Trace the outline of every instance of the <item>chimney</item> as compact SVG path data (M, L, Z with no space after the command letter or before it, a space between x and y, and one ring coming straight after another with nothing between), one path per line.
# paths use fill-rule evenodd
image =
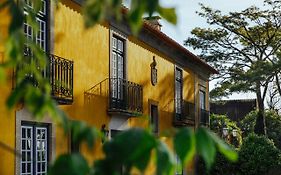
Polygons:
M144 20L148 22L148 24L152 26L154 28L160 31L161 31L161 28L162 26L160 22L161 18L160 16L154 16L150 17L145 17Z

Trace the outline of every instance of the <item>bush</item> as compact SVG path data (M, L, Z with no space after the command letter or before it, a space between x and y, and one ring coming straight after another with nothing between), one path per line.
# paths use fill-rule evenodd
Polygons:
M207 171L206 168L204 161L200 157L197 166L197 174L200 175L236 175L237 173L236 163L230 162L221 154L217 152L215 162L210 171Z
M273 140L274 143L277 148L281 149L281 116L279 115L274 111L266 111L265 114L265 119L266 123L267 133L268 138ZM251 133L253 133L257 115L257 111L252 111L240 122L240 126L243 131L243 137L245 137Z
M275 169L280 169L280 165L281 159L280 154L280 150L275 147L273 142L269 139L263 136L258 136L254 134L249 134L249 135L244 141L239 152L239 158L238 165L241 175L263 175L268 174L270 170ZM281 175L281 172L277 173Z
M235 175L237 174L236 169L237 171L236 164L237 163L230 162L222 155L218 153L216 156L216 161L212 168L210 172L210 175Z
M220 136L223 137L223 133L222 132L223 128L227 128L229 132L228 137L224 139L229 143L236 147L238 147L241 145L242 141L242 134L241 130L236 124L236 122L232 121L225 115L210 114L210 129L216 133ZM235 138L232 133L233 129L237 131L237 135Z

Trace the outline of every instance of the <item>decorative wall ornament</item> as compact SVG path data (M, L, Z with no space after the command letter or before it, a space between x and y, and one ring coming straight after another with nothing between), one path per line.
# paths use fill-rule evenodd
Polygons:
M156 66L157 64L155 60L155 56L153 56L153 61L150 65L151 69L151 82L154 87L157 83L157 71Z

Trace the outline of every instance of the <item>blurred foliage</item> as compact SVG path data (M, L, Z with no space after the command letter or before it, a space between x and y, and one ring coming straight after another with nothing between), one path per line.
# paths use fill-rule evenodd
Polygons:
M197 171L199 175L239 175L239 168L237 168L237 162L231 162L222 155L223 154L217 153L219 154L216 154L215 162L212 167L209 171L207 171L206 166L204 162L201 158L199 158L197 167Z
M160 175L165 174L169 175L174 173L175 167L175 160L171 150L161 139L157 139L152 133L146 130L138 128L131 128L118 134L112 139L103 144L104 158L95 161L92 166L84 165L80 163L74 166L71 166L77 161L84 162L84 157L80 153L61 155L50 167L49 175L63 175L72 174L72 172L78 172L79 168L83 169L79 173L79 175L91 174L96 175L103 174L110 175L115 174L113 175L129 174L135 169L142 173L146 170L150 161L155 161L156 169L155 173ZM208 169L211 167L214 162L216 152L218 152L231 161L237 160L237 155L235 151L206 128L200 128L194 132L192 129L183 128L171 133L167 140L172 138L175 152L183 163L182 166L186 167L189 162L194 158L195 154L201 155Z
M265 115L267 130L267 137L270 139L272 139L276 147L280 149L281 151L281 116L275 111L268 110L270 111L265 111ZM241 128L243 131L243 137L245 137L254 132L254 128L257 115L258 112L257 111L253 111L246 115L245 117L239 124Z
M175 8L166 8L161 6L158 0L130 0L130 8L128 9L122 4L122 0L87 0L84 4L83 9L83 13L86 27L90 27L94 25L107 19L114 18L120 22L122 20L126 20L130 26L133 34L137 34L141 28L143 24L143 19L144 15L150 17L154 17L152 16L158 14L164 19L173 24L177 24L177 18Z
M242 133L241 129L237 126L236 122L232 121L225 115L210 114L210 129L216 133L223 138L228 139L228 143L232 144L233 146L238 147L242 144ZM228 136L224 136L223 133L223 128L227 129L228 131ZM238 135L234 137L233 134L233 130L235 130L237 134Z
M23 1L7 0L0 5L0 11L4 8L8 8L11 16L11 22L9 28L9 35L5 47L5 62L0 65L0 70L11 69L16 69L15 74L15 80L16 86L7 100L7 105L9 109L13 109L17 104L24 104L27 109L32 113L37 121L48 115L58 124L63 128L66 134L71 132L74 140L79 145L85 142L90 149L105 135L97 129L81 121L75 121L69 120L67 116L58 106L51 96L51 89L48 80L42 76L42 71L48 61L47 56L33 40L25 39L22 28L25 19L28 23L34 30L34 36L38 30L38 25L36 21L36 16L41 6L41 1L33 0L34 8L26 8L26 13L30 14L25 18L23 14ZM50 166L48 171L50 175L69 175L106 174L110 175L123 173L129 175L134 167L142 173L147 167L149 162L153 157L156 162L156 174L173 174L174 166L174 160L172 152L164 142L156 138L150 133L143 129L132 128L119 134L113 139L107 141L103 144L104 158L97 160L90 166L85 158L81 153L77 153L60 155ZM131 10L125 13L120 0L86 0L83 6L83 10L86 26L90 27L111 17L114 17L118 20L126 20L129 24L134 35L141 29L143 14L151 16L155 13L159 13L162 17L172 23L176 23L175 9L162 7L157 0L132 0L131 5ZM195 154L201 155L209 169L214 161L215 153L220 152L230 160L234 161L238 158L236 152L227 145L214 134L205 128L200 128L194 132L192 129L181 129L171 134L174 144L175 153L179 156L184 166L192 160ZM24 55L23 52L25 43L31 50L32 54ZM4 76L3 72L0 77Z

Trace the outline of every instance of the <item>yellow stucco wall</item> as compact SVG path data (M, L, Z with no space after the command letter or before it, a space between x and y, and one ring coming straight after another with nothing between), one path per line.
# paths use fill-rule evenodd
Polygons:
M0 150L0 174L6 175L10 174L14 174L14 160L15 156L14 155L13 150L15 146L15 114L13 110L12 111L8 111L5 104L6 104L6 100L11 90L11 85L10 76L11 71L7 71L8 81L6 85L0 84L0 122L0 145L1 143ZM8 13L9 15L9 12L7 8L5 9L0 11L0 63L3 61L4 57L4 44L7 38L8 32L8 27L10 19ZM0 0L0 4L5 1L4 0Z
M102 124L110 122L106 112L107 98L99 95L89 97L85 95L86 91L95 85L108 78L109 74L109 29L108 24L98 25L90 29L84 29L83 17L79 11L79 6L76 4L68 1L67 3L63 2L59 4L57 11L55 12L54 31L54 54L64 58L70 59L74 61L74 100L73 105L61 106L67 113L69 117L75 120L84 120L90 125L100 128ZM87 156L89 161L94 157L102 156L101 152L96 150L92 151L87 150L83 145L81 150L88 152ZM68 149L65 145L66 142L60 141L63 146L56 152L59 153L64 152ZM61 137L57 137L58 142Z
M102 92L94 95L90 95L85 92L93 86L100 87L104 90L107 85L102 81L109 77L110 37L110 27L108 23L101 24L89 29L84 29L83 19L79 6L71 1L61 0L53 15L55 17L51 26L51 34L53 39L50 44L52 49L51 53L64 58L69 59L74 61L74 102L70 105L61 105L60 107L68 114L71 119L78 120L84 120L90 125L100 128L103 123L108 126L111 119L107 112L107 94ZM131 36L130 35L126 41L127 49L127 80L143 85L143 117L128 118L130 127L148 127L149 109L148 101L151 100L158 102L159 116L159 126L160 132L173 127L174 107L174 99L175 65L171 59L144 43ZM11 76L9 76L10 80L5 86L0 86L0 116L1 120L0 125L0 141L4 143L12 149L15 149L15 110L7 111L5 105L5 101L11 90ZM195 89L198 87L196 75L191 71L187 69L183 69L183 94L184 100L195 103L196 94ZM0 174L15 174L15 156L0 146ZM69 138L65 135L61 129L56 127L55 150L56 156L69 151ZM9 19L7 13L0 11L0 29L1 33L0 48L0 62L3 57L4 45L3 45L7 32ZM89 150L83 145L81 149L89 161L102 157L101 144L99 141L93 150ZM153 60L154 55L157 63L158 77L158 82L156 86L152 86L150 78L150 65Z
M127 65L128 73L127 77L129 81L132 81L142 85L143 87L143 109L144 113L143 117L139 118L131 118L131 126L139 126L148 127L148 120L143 120L143 118L148 118L149 114L149 105L148 100L152 100L158 102L159 118L159 126L160 132L173 127L172 125L174 114L174 104L175 92L174 88L175 80L175 64L171 61L171 59L144 43L139 41L134 37L129 37L127 43ZM194 103L194 76L192 72L184 68L183 73L183 96L184 100ZM155 60L157 64L157 83L154 87L151 83L151 69L150 65L153 61L153 56L155 56Z

